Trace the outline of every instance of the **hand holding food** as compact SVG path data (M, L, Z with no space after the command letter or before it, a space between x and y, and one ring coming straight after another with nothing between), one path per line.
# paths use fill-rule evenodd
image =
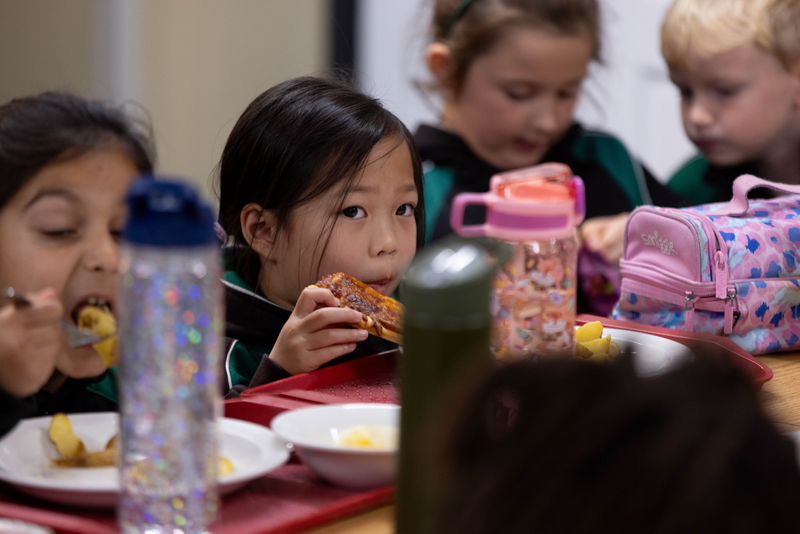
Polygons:
M77 323L79 327L89 330L101 337L113 336L103 341L92 345L102 358L105 364L109 367L116 366L118 362L117 331L116 322L114 316L106 309L102 309L95 306L86 306L80 310Z
M351 329L345 325L358 323L362 318L360 312L339 306L339 301L326 289L310 286L303 290L289 319L282 329L269 357L289 373L293 375L314 370L333 359L351 352L356 348L356 344L368 338L368 331L361 329Z
M328 276L317 282L314 287L328 288L339 301L341 306L359 311L362 315L361 321L353 325L356 328L362 328L377 336L398 344L402 344L402 324L404 312L404 306L396 300L384 295L356 279L340 272Z
M581 326L576 330L575 337L575 356L581 360L597 362L605 362L612 361L619 357L620 353L620 346L615 342L611 341L610 334L602 338L603 326L599 321L594 321Z
M50 378L55 367L56 359L62 349L63 331L58 322L63 313L63 308L54 290L46 289L39 292L26 295L26 299L30 302L30 306L22 307L9 304L0 309L0 388L17 398L24 398L38 391Z

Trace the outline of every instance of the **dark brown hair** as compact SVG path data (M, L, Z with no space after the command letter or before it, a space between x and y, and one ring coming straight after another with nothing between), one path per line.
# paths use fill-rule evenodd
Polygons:
M235 125L225 146L219 166L218 185L220 204L220 224L232 240L233 268L250 286L257 287L261 261L245 240L240 223L240 213L247 204L255 203L272 212L276 220L276 233L290 230L287 226L290 214L296 207L321 195L342 181L346 182L341 197L342 202L373 149L382 139L395 138L398 146L405 143L410 151L419 200L414 215L417 227L417 246L424 244L424 205L421 162L412 135L403 123L377 100L362 93L343 81L309 77L301 77L281 83L259 95L246 109ZM323 242L327 245L327 236L321 236L318 245Z
M446 497L437 532L458 534L585 533L656 532L661 534L794 532L797 528L796 512L800 506L800 472L794 447L788 438L781 436L761 410L752 382L743 372L705 354L698 354L698 361L665 375L643 379L636 376L630 363L606 366L576 361L510 365L499 370L479 387L461 409L441 459ZM516 411L512 420L497 417L498 398Z
M28 180L49 164L78 157L93 149L108 145L119 146L127 153L138 170L143 173L152 173L154 152L149 126L140 120L132 119L121 110L97 101L92 101L64 92L47 92L38 95L15 99L0 107L0 209L4 206Z
M447 88L459 92L471 63L478 57L486 53L511 29L523 27L538 29L559 34L578 35L585 32L591 42L593 59L600 61L600 11L597 0L474 0L454 19L456 12L462 5L463 0L435 0L432 25L433 41L448 44L456 67Z

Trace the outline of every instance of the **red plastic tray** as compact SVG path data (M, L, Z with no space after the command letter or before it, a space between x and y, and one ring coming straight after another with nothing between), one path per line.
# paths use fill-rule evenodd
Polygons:
M241 419L268 426L274 416L286 410L313 405L361 402L366 403L399 403L398 388L399 383L395 372L398 350L392 350L295 376L244 391L240 398L225 401L225 416Z
M688 346L697 352L702 352L703 346L720 350L725 354L730 357L732 362L745 370L752 378L755 383L760 387L766 382L772 379L773 373L771 369L759 361L728 338L704 333L687 332L640 324L584 314L577 317L576 323L580 325L594 321L599 321L605 326L619 329L646 333L673 340L684 345Z
M389 351L289 378L246 390L239 399L225 401L226 416L250 421L268 426L274 416L286 410L313 405L358 402L399 403L398 382L395 372L398 351ZM687 346L702 354L704 349L720 351L747 372L759 387L772 378L772 371L728 338L702 333L687 332L650 326L589 315L580 315L577 319L578 324L600 320L605 326L626 330L646 333L670 339Z
M320 526L394 501L394 487L389 487L363 492L354 492L331 486L321 481L302 464L294 460L223 499L220 516L212 531L218 534L291 534ZM48 526L58 534L119 534L115 513L111 510L84 509L51 503L28 496L0 482L0 516Z

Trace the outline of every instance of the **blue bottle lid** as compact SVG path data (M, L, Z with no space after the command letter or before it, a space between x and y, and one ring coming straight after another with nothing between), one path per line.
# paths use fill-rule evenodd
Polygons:
M211 208L203 201L194 188L182 182L167 178L146 175L132 184L129 189L126 198L129 210L128 218L123 234L123 239L130 243L160 247L188 247L208 245L218 243L214 230L214 219Z

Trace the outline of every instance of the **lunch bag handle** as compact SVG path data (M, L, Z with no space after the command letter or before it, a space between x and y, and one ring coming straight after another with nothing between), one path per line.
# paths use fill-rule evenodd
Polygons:
M722 208L707 215L717 216L741 216L749 210L748 193L753 189L759 187L764 187L791 194L800 194L800 185L792 185L765 180L752 175L747 174L737 177L733 184L733 196L730 202Z

